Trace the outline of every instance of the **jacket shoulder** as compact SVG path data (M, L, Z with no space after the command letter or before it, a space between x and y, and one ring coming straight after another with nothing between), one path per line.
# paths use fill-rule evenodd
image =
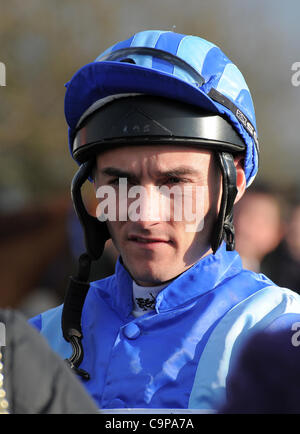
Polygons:
M64 339L62 334L61 323L63 304L56 307L48 310L30 319L29 322L33 327L37 328L40 333L45 337L49 344L52 349L62 357L66 358L70 357L72 353L72 349L71 344Z

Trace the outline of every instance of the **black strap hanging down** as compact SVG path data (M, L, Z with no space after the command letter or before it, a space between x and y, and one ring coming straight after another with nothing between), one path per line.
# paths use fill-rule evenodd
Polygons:
M81 318L84 302L90 286L89 280L91 261L97 259L102 255L105 245L105 241L110 237L105 223L101 222L95 217L91 216L86 210L81 195L81 188L84 183L89 178L94 162L90 161L81 166L75 175L72 182L72 195L73 205L84 230L87 253L82 254L79 259L78 265L78 269L76 277L70 277L64 304L62 315L62 329L64 338L72 345L73 352L70 358L66 360L72 369L79 375L87 380L90 378L87 372L79 368L83 358Z
M84 303L90 285L87 281L89 277L91 261L90 257L86 254L82 254L79 259L79 269L76 278L72 277L69 278L69 283L63 309L62 318L62 329L64 338L72 345L73 352L70 358L66 360L72 369L79 375L85 379L89 379L89 374L78 367L82 361L83 357L83 349L81 341L83 336L81 326L81 316Z
M236 170L232 154L225 152L216 152L217 160L222 172L222 186L223 190L220 209L217 221L213 233L211 244L214 254L221 244L224 238L226 242L226 249L232 251L235 247L234 233L233 216L233 206L238 191L236 184Z

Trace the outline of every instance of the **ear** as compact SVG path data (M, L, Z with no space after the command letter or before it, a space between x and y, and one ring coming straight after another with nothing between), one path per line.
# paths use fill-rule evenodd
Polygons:
M236 204L242 197L243 196L246 189L246 179L244 169L244 157L243 155L239 155L234 158L234 162L236 169L236 180L238 192L234 203Z

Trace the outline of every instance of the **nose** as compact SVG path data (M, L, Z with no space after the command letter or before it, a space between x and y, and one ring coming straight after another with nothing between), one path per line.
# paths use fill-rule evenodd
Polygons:
M144 185L134 186L129 190L128 195L128 216L129 220L134 221L138 221L146 225L152 225L157 223L162 220L162 214L160 194L159 190L154 184Z

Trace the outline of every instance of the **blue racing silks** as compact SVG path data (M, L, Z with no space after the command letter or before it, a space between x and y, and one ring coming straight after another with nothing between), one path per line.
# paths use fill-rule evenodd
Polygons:
M197 409L204 412L218 409L226 400L226 378L232 368L241 348L252 333L265 328L272 329L272 323L276 323L276 328L291 328L291 322L300 316L300 296L292 291L277 286L263 275L244 270L238 253L227 251L224 243L215 254L206 256L174 280L157 295L155 310L137 318L132 316L132 278L118 259L114 275L92 283L83 308L82 321L84 358L80 367L90 373L90 380L84 382L85 387L101 409L126 408L167 409ZM63 358L71 356L71 346L63 338L61 328L62 305L36 316L31 321L48 340L51 347Z

